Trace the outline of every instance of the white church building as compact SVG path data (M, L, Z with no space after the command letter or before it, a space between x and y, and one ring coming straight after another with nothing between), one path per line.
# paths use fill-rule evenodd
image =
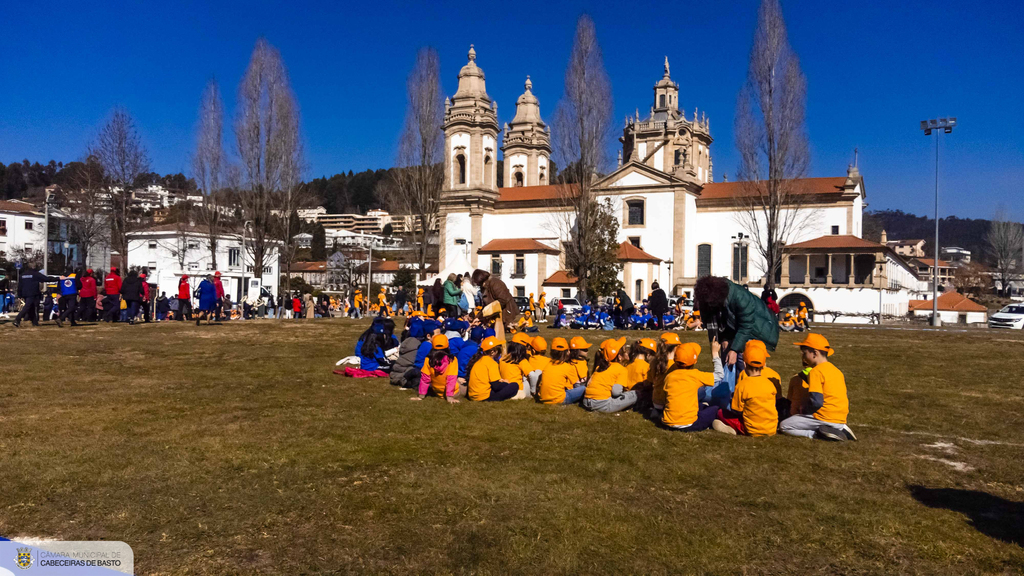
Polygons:
M444 125L446 159L439 244L442 275L482 268L500 275L514 295L547 293L548 297L575 295L574 279L565 271L562 241L567 235L565 198L573 189L550 183L551 136L528 78L511 122L499 127L496 104L487 96L484 73L471 46L468 63L459 72L457 93L446 101ZM709 275L724 276L759 293L765 265L750 240L753 233L745 223L750 191L741 182L714 182L709 121L704 115L687 116L679 107L678 86L672 81L667 58L663 75L654 85L654 102L647 117L626 118L618 167L591 186L599 201L610 200L619 219L621 280L628 293L639 301L649 295L653 281L677 295L689 292L698 278ZM889 247L862 239L862 215L866 194L864 180L854 166L843 176L799 180L800 210L806 210L806 223L789 240L777 289L783 306L805 301L814 311L841 311L840 320L865 321L870 313L904 315L921 288L912 268ZM504 157L503 182L497 182L498 149Z

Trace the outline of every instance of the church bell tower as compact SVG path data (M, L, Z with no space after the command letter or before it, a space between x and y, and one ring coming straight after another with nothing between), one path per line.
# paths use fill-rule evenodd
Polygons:
M446 269L453 259L457 243L468 254L471 265L476 266L476 251L481 247L483 214L492 210L499 196L497 177L497 138L499 130L497 119L497 104L491 100L486 91L484 71L476 65L476 51L471 44L468 54L468 62L458 73L458 89L454 96L446 99L443 129L445 137L444 179L440 196L440 216L439 253L442 269ZM469 217L470 233L468 239L458 222L465 222L466 213Z
M544 185L549 184L550 176L549 158L551 154L550 135L548 128L541 118L538 99L532 93L532 83L528 75L525 84L525 91L517 100L516 113L510 125L506 124L504 130L504 139L502 147L504 158L504 187L518 187Z

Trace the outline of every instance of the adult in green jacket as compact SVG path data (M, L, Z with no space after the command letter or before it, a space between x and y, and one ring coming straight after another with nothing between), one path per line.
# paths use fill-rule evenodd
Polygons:
M709 331L709 337L717 337L725 349L727 343L726 365L734 365L738 357L737 351L742 351L749 340L759 340L765 344L768 349L774 351L777 345L779 336L779 328L776 316L767 307L762 300L743 287L724 278L709 276L699 279L694 288L696 304Z
M459 316L459 302L462 296L462 288L456 285L456 274L450 272L443 286L443 303L447 317L455 317Z

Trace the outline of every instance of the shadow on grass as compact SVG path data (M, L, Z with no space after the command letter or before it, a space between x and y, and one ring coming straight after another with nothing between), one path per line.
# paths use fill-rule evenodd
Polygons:
M912 496L921 503L931 508L942 508L962 513L970 519L970 524L976 529L987 536L1024 547L1024 503L1012 501L980 491L949 488L930 488L918 485L909 485L908 489Z

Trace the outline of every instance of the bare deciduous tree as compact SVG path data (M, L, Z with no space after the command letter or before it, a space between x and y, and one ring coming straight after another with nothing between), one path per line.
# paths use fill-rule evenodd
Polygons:
M781 269L783 247L813 218L813 212L802 207L804 195L799 178L804 177L811 162L805 127L806 80L800 68L799 61L788 42L786 29L779 0L762 0L750 58L747 81L738 98L736 125L737 146L741 159L739 174L746 203L737 219L752 235L752 242L764 261L764 284L766 288L772 287Z
M107 123L101 130L88 155L96 157L103 168L106 178L106 192L109 196L111 231L111 247L120 253L122 270L128 270L128 233L136 227L139 219L132 215L131 201L133 184L139 176L149 171L149 159L148 154L137 132L134 121L130 114L124 108L116 108Z
M194 212L206 235L213 268L218 269L217 258L218 238L221 232L223 216L219 200L225 167L225 157L223 149L223 106L217 81L211 79L204 90L200 104L195 151L192 158L192 166L193 176L203 196L203 204Z
M419 272L425 270L429 235L436 225L439 215L439 198L444 179L443 160L444 155L443 142L444 99L440 81L440 63L436 50L427 46L419 50L414 68L407 80L408 106L403 130L399 140L396 168L389 171L388 176L378 184L376 191L378 198L394 213L411 215L416 219L412 232L418 249Z
M598 203L592 189L593 177L609 163L608 146L611 130L612 94L593 20L583 14L578 21L571 53L565 76L565 92L556 109L554 120L554 151L564 169L559 173L558 180L562 184L559 202L568 209L558 212L560 234L564 239L566 265L578 279L578 290L586 294L594 274L602 274L611 268L617 271L618 261L608 261L607 236L601 229L606 207Z
M110 218L110 205L106 193L104 170L96 156L89 155L83 161L70 163L64 167L67 179L61 189L62 203L67 209L68 221L73 242L77 244L82 262L87 265L90 255L94 248L108 244L111 227Z
M998 209L991 223L989 231L985 236L985 242L993 261L995 272L995 279L1000 282L1002 294L1007 294L1009 283L1022 266L1022 256L1024 256L1024 229L1020 223L1009 221L1004 209Z
M252 223L247 238L247 249L254 262L254 274L261 274L266 264L277 252L276 244L281 228L277 221L280 205L292 203L281 197L293 192L299 181L302 163L302 148L300 143L298 107L290 86L286 69L278 50L261 37L257 42L238 92L238 106L235 128L238 152L241 162L242 189L239 193L243 219Z

